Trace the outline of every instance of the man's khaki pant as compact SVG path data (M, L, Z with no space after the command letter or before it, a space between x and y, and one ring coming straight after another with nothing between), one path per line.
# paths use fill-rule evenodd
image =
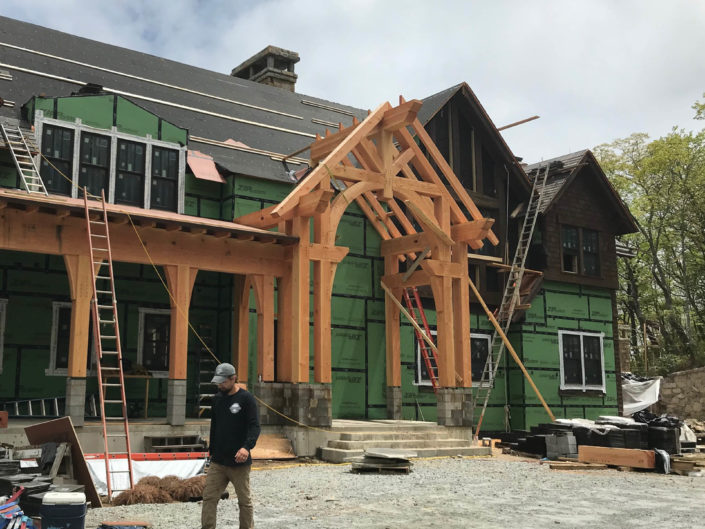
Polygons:
M239 529L250 529L254 528L253 507L251 499L249 478L250 474L250 465L239 465L234 467L226 466L211 462L207 475L205 487L203 493L202 516L202 529L216 529L217 506L221 496L227 486L228 482L232 483L238 498L239 510Z

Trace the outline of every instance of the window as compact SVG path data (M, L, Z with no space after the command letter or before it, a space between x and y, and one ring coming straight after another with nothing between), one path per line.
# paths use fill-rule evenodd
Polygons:
M169 367L170 316L172 312L168 309L153 309L139 308L139 329L137 362L149 371L155 376L167 376Z
M98 196L103 189L109 202L147 209L153 208L181 213L184 208L184 184L186 161L186 148L182 145L149 137L144 138L120 132L114 129L110 132L79 123L69 123L44 116L43 111L37 111L35 122L41 142L40 151L46 159L42 161L40 171L48 192L81 198L83 193L78 189L85 186L91 194Z
M72 186L74 138L74 130L45 124L42 131L42 143L41 148L42 158L40 168L40 174L48 192L71 196Z
M593 230L568 226L561 226L562 259L562 271L567 273L587 275L588 276L600 276L599 255L599 233Z
M562 226L561 234L562 246L562 270L565 272L578 274L579 239L578 229L573 227Z
M86 186L89 193L99 197L101 194L101 190L105 190L107 195L110 172L110 137L84 132L81 135L79 178L79 186L82 190Z
M71 302L54 302L52 305L52 325L50 351L50 361L49 366L45 373L48 375L60 375L64 376L67 374L70 349L71 320L72 306ZM87 371L91 371L95 354L93 347L92 326L92 321L89 325L89 354L87 354Z
M559 331L560 366L561 376L561 389L596 390L604 390L604 373L603 334L599 333L576 332L572 331Z
M178 189L179 160L178 151L157 147L152 148L152 157L151 178L152 182L150 207L154 209L159 209L172 211L176 210L177 203Z
M473 382L480 382L489 351L491 339L490 335L473 333L471 336L471 374ZM416 375L415 385L431 386L431 382L426 364L421 351L421 345L417 340ZM432 368L436 368L433 358L432 353L429 351ZM437 330L431 330L431 334L434 338L437 334Z
M123 140L118 140L115 194L115 203L144 207L145 168L146 152L145 144Z
M471 373L473 382L478 382L482 380L482 375L489 355L489 351L491 343L491 336L482 334L471 334ZM490 355L490 369L492 369L492 359Z

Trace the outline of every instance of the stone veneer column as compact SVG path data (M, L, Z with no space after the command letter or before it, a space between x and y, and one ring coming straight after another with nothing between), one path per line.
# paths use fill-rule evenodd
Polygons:
M402 420L402 387L388 386L386 389L386 402L387 418L394 420Z
M472 426L473 421L472 412L472 393L470 388L438 388L436 395L437 397L437 424L445 426Z
M166 418L168 424L176 426L185 424L186 406L186 380L180 379L169 379L167 390L167 403Z
M64 415L70 417L74 427L83 426L85 422L85 410L86 388L86 378L82 378L66 377L66 391Z
M297 425L271 410L268 406L280 413L298 422L308 426L325 427L332 426L332 393L330 384L316 383L312 384L304 383L289 383L277 382L273 383L257 382L252 387L253 394L267 405L257 402L261 425L281 425L290 426Z

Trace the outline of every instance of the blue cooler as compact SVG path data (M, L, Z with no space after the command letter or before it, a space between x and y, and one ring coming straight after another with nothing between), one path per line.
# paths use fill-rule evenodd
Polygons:
M43 496L42 505L40 510L41 518L41 525L42 529L85 529L85 517L87 507L85 493L68 492L48 492Z

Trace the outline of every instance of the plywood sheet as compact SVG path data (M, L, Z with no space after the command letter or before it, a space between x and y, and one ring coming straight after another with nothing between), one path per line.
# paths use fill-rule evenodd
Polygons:
M33 445L39 445L49 442L66 442L71 444L71 450L73 471L75 479L81 484L85 486L85 491L87 499L94 508L103 506L90 475L88 467L85 460L80 443L73 426L70 417L63 417L58 419L48 421L26 427L25 432L29 443Z

